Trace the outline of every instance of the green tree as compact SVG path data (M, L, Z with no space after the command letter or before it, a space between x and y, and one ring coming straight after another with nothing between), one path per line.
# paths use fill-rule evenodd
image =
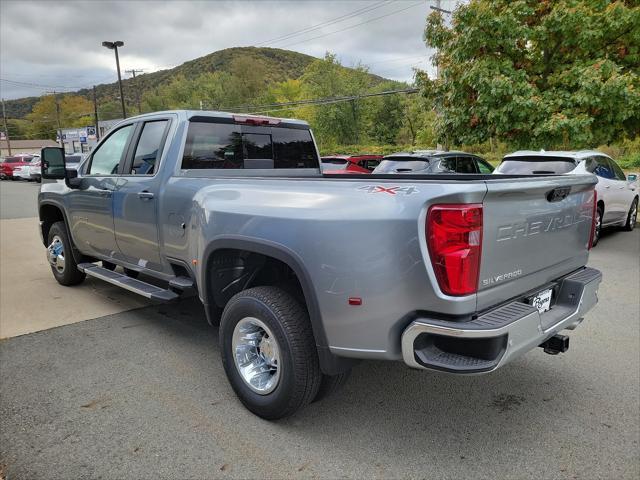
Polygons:
M359 65L352 69L348 69L342 66L334 54L327 53L324 58L316 60L307 66L301 78L303 86L303 97L309 99L328 98L357 95L366 91L372 86L366 67ZM321 141L338 144L354 144L360 141L363 129L363 111L360 99L351 101L314 106L311 122Z
M29 123L27 134L33 138L55 138L58 125L56 101L54 95L45 95L33 107L32 112L26 115L26 119ZM61 128L83 127L94 123L93 116L93 103L83 97L72 95L66 95L58 99L60 112L59 112Z
M636 1L572 0L472 0L454 11L450 28L446 25L441 15L435 12L428 17L425 38L427 45L440 52L435 56L441 75L439 80L431 80L423 73L417 78L425 97L434 102L438 113L434 124L440 141L458 144L474 144L495 138L516 146L536 148L562 147L566 148L591 147L638 135L640 128L640 8Z

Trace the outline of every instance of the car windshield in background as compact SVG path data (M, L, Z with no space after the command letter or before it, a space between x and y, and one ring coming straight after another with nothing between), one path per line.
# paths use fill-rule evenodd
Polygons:
M572 158L566 157L538 156L520 156L516 157L507 157L503 159L501 163L496 169L496 173L507 174L562 174L570 172L576 167L576 163Z
M429 162L426 158L425 160L416 159L412 157L403 158L388 159L383 159L373 172L376 174L401 173L427 173L429 170Z

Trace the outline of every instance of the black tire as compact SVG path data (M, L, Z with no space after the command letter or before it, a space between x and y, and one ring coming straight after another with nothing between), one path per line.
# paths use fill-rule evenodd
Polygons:
M108 270L113 271L115 270L116 266L115 264L107 261L102 260L104 261L101 261L102 267Z
M351 373L351 369L347 371L337 375L327 375L323 374L320 386L316 395L313 401L314 402L320 401L342 388L349 378Z
M295 298L280 288L271 286L263 286L249 289L236 294L227 304L222 315L219 337L222 360L228 380L240 400L248 410L265 419L273 420L289 416L310 403L316 397L322 378L315 344L307 311ZM265 324L272 332L280 352L280 378L272 392L265 394L260 394L253 391L242 377L235 363L235 354L232 345L234 329L240 321L249 317L257 319Z
M631 207L628 213L627 220L623 228L627 231L631 231L634 229L637 222L638 198L635 198L632 203Z
M602 226L603 210L601 206L598 205L596 215L596 225L594 226L595 230L593 236L592 247L594 247L598 244L602 230Z
M77 265L72 253L72 244L68 236L64 222L60 221L55 223L50 227L48 235L48 245L52 244L57 237L62 244L62 251L64 258L64 266L61 268L51 265L51 269L54 276L58 283L65 286L71 286L81 283L85 278L85 273L78 270Z

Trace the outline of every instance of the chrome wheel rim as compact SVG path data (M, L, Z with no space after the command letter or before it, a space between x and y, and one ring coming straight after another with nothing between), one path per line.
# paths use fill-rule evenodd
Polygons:
M59 273L63 273L65 268L64 246L61 239L57 234L53 238L51 243L47 249L47 257L50 264Z
M596 222L594 236L596 240L599 239L601 227L601 215L599 214L597 214L596 218Z
M253 391L261 395L266 395L272 392L277 386L280 378L281 364L281 354L277 340L267 325L259 319L252 317L245 317L236 324L232 338L232 350L235 365L244 383Z
M638 206L637 202L634 202L634 204L632 207L630 214L630 227L632 230L635 226L637 221L637 214Z

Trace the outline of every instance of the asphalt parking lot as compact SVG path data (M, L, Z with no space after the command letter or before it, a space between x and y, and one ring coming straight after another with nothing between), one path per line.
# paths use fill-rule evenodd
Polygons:
M35 185L0 183L2 272L0 330L10 323L14 333L0 342L0 468L10 480L22 478L278 478L290 477L353 478L640 478L640 228L631 233L607 231L591 255L590 265L603 271L604 280L599 293L600 303L572 335L569 353L549 357L539 348L497 372L484 376L460 377L408 369L401 363L365 362L356 367L346 387L334 396L313 404L288 420L270 423L252 415L237 400L227 382L219 357L217 331L207 326L202 308L194 298L167 305L152 305L128 299L132 294L107 291L90 282L71 288L60 288L49 273L35 227L31 232L16 221L36 226L35 213ZM38 288L20 295L12 280L20 266L8 252L15 243L23 246L19 253L24 259L37 258L21 275L21 285L37 284ZM21 336L12 311L42 318L32 332ZM64 310L78 303L84 304L66 324L59 319L47 325L47 316L66 317ZM116 312L102 314L112 301L118 304ZM48 297L49 309L31 299Z

